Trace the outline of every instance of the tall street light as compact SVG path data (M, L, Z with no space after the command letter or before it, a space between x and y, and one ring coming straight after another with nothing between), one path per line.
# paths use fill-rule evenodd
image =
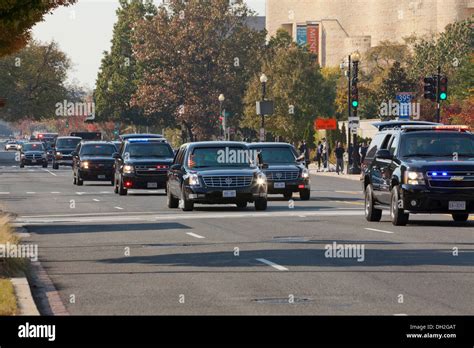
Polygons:
M223 115L223 104L225 100L225 98L224 94L220 94L218 98L220 107L219 118L222 117L223 122L222 125L223 132L222 133L224 140L226 140L226 131L225 129L226 125L225 112Z
M262 101L265 101L266 97L266 83L268 82L268 78L263 72L261 76L260 75L260 80L262 87ZM260 141L263 142L265 141L265 117L264 113L262 113L261 118Z

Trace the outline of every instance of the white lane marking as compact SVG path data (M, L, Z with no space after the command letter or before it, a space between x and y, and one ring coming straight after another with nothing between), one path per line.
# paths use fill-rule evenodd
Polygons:
M77 195L82 195L86 192L76 192Z
M9 192L0 192L0 195L8 195L11 193Z
M112 192L108 191L101 191L100 194L112 194Z
M280 271L288 271L288 269L287 268L272 262L273 261L271 261L261 258L257 259L256 260L258 261L268 265Z
M36 194L36 192L26 192L26 194Z
M370 228L364 228L367 230L377 232L385 233L390 234L394 234L394 232L382 230Z
M119 210L123 210L124 208L117 206L114 207L114 208Z
M392 315L396 316L409 316L407 314L403 313L397 313Z
M97 202L101 202L100 201L99 199L93 199L93 201Z
M193 233L189 232L185 234L187 234L188 235L199 239L203 239L206 237Z
M58 175L54 173L47 169L43 169L44 171L49 173L54 176L56 176Z
M54 191L52 192L50 193L52 194L60 194L61 192Z

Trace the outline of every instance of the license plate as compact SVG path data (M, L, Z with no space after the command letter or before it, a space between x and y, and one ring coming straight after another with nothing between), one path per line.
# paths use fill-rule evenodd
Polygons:
M275 182L274 184L274 188L279 189L285 188L285 183L283 182Z
M158 188L158 183L154 182L151 182L147 183L147 188Z
M30 161L33 163L36 163L38 161L34 159Z
M234 190L227 190L223 191L223 197L226 198L232 198L236 197L236 191Z
M449 210L466 210L466 202L464 201L450 201L449 204Z
M106 175L98 175L98 179L105 179L106 177Z

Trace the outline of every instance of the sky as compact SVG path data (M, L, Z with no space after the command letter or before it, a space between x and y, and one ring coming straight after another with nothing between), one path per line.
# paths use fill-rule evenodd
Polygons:
M52 14L45 16L45 20L37 24L33 29L33 38L40 41L47 42L53 40L57 42L62 50L68 55L72 62L72 67L68 77L69 82L76 83L91 90L95 87L95 82L104 51L110 50L114 24L116 20L115 12L118 6L118 0L79 0L75 5L56 9ZM247 4L260 15L265 15L265 0L246 0ZM160 0L155 0L155 3L160 3Z

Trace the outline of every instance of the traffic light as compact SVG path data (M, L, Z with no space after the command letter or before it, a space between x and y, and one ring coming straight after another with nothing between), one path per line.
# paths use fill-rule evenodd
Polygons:
M424 77L424 97L425 99L429 99L433 101L437 101L437 88L438 78L439 77L435 76Z
M358 87L356 83L355 85L352 86L351 91L351 105L353 109L357 109L359 105L358 91Z
M69 121L70 120L66 119L65 126L66 129L69 128Z
M438 101L442 101L447 100L448 95L447 92L448 83L448 79L446 76L442 76L439 78L439 82L438 87L439 85L438 92Z

